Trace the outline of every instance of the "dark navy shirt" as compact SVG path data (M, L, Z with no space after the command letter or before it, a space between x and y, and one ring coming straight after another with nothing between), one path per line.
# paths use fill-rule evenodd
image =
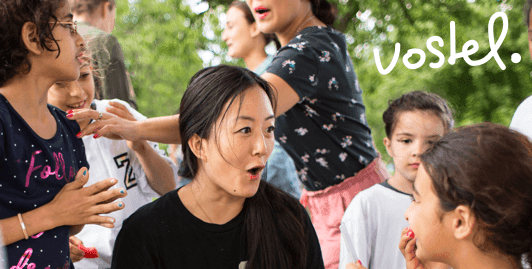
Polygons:
M300 101L285 113L277 118L275 133L276 138L294 160L299 178L307 190L316 191L338 184L367 166L378 155L372 143L371 132L366 120L365 109L362 99L362 93L346 46L345 35L331 28L317 26L305 28L292 40L278 51L266 72L277 75L290 85L299 96Z
M47 105L49 110L57 121L57 133L50 139L44 139L37 135L0 93L0 219L8 218L21 213L27 212L49 203L66 183L73 181L78 170L83 167L89 167L85 155L85 149L81 139L76 138L76 134L80 131L79 125L75 121L67 120L65 112L53 106ZM31 236L28 240L24 239L6 246L8 261L8 268L44 268L48 269L69 268L71 263L69 253L69 226L62 226Z

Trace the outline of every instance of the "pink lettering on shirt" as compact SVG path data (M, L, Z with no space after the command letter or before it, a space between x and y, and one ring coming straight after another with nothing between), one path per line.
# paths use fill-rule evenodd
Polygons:
M45 179L51 176L51 175L55 175L57 180L65 179L65 181L70 182L72 178L75 178L75 174L72 167L70 167L68 176L66 173L65 161L61 152L57 153L54 152L53 155L55 163L55 167L54 171L50 165L45 165L40 173L41 179ZM27 173L26 178L25 187L28 187L31 175L34 172L42 167L42 165L35 166L35 156L43 152L40 150L33 152L30 161L30 166Z
M28 262L31 257L33 251L32 248L28 248L25 252L21 257L17 265L15 266L10 267L10 269L25 269L23 268L27 266L27 269L35 269L36 266L35 263L32 263L28 264Z

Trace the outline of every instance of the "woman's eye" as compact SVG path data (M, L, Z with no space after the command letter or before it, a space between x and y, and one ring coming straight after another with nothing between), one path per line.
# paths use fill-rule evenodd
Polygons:
M89 73L85 73L80 75L80 79L86 79L89 75Z
M430 145L432 145L437 141L428 141L427 143Z
M237 132L245 133L249 133L251 132L251 128L250 127L246 127L241 129Z
M274 132L275 128L274 126L270 126L269 128L268 126L267 132L270 133Z
M401 139L403 140L399 140L399 142L404 143L406 144L411 143L412 140L408 139Z

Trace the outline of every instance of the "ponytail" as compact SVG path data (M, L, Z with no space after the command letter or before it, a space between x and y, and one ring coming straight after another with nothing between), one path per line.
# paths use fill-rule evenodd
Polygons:
M307 267L309 228L306 224L306 213L299 202L288 194L266 182L261 181L257 192L253 197L246 199L244 206L245 217L243 230L247 237L248 261L246 269L292 269L299 268L303 269Z
M336 7L332 4L327 1L329 0L311 0L312 11L315 16L321 21L327 25L327 26L332 27L332 26L336 20L338 11Z

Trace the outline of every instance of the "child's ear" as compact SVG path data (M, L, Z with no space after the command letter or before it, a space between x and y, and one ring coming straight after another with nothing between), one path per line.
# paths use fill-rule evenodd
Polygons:
M188 144L191 150L197 158L203 160L201 161L205 162L207 161L207 157L206 154L203 153L202 148L205 140L200 137L196 134L195 134L189 139Z
M394 157L393 155L393 151L391 149L391 140L387 137L386 136L383 140L383 142L385 146L387 152L389 156L393 158Z
M456 209L453 210L451 215L452 219L452 226L454 237L457 239L465 239L471 235L472 235L475 229L475 225L476 219L472 210L468 207L463 205L459 205Z
M23 26L22 28L21 35L22 40L26 48L29 52L35 54L35 55L39 55L43 52L42 47L40 42L40 38L38 34L38 30L36 25L32 22L26 22Z

